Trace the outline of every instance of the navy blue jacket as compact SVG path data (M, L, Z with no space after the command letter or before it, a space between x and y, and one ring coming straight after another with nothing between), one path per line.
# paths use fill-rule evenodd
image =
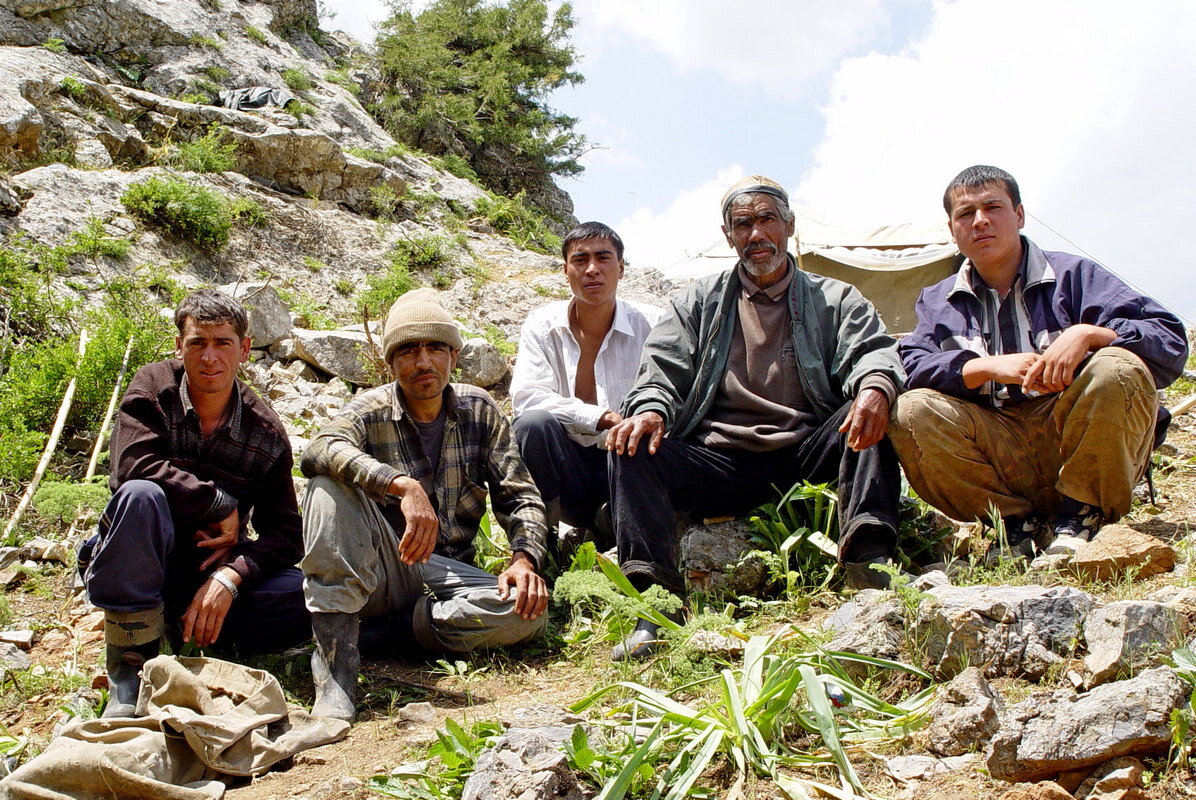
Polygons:
M1141 358L1152 373L1157 388L1165 388L1181 374L1189 352L1184 327L1179 318L1096 263L1071 254L1043 251L1023 236L1028 279L1023 293L1033 341L1041 353L1066 329L1076 324L1091 324L1115 330L1117 337L1109 346L1126 349ZM927 388L982 403L991 403L991 384L969 390L963 383L962 370L966 361L989 354L984 338L982 308L962 271L922 291L915 309L918 321L915 331L900 341L899 350L908 377L907 388ZM1025 400L1019 389L1012 389L1008 403Z

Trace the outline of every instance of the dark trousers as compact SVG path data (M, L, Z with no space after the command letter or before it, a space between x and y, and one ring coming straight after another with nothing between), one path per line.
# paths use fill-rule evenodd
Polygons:
M520 452L545 503L558 499L561 520L574 527L592 527L596 511L609 497L606 452L594 446L582 446L570 438L561 423L548 412L536 410L522 414L514 420L513 427Z
M211 552L195 546L189 536L177 537L167 498L161 488L151 481L134 480L123 483L109 502L100 520L98 536L84 577L90 601L99 608L120 612L144 611L165 605L167 633L177 637L181 630L181 619L199 587L204 583L214 567L201 571L198 567ZM244 653L280 651L310 639L310 616L305 606L301 572L293 566L260 578L242 589L229 612L216 645L220 649L235 649Z
M860 561L892 553L896 542L900 480L897 458L888 439L857 453L846 446L846 436L837 431L851 407L848 402L798 445L766 452L711 448L697 443L664 438L655 454L649 454L643 438L635 456L610 454L611 503L621 570L642 588L656 582L673 591L684 591L684 581L679 572L675 530L678 511L703 517L743 514L777 497L801 479L819 483L837 480L841 561Z

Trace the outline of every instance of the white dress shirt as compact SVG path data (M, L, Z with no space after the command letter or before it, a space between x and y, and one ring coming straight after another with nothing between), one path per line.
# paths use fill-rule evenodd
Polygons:
M605 438L605 431L598 433L597 422L607 410L618 411L636 376L644 342L651 329L666 313L655 306L617 298L613 323L599 349L594 366L597 404L589 404L573 395L581 349L569 326L569 300L556 301L533 310L523 324L510 392L515 416L534 410L547 410L562 424L573 440L585 446L597 444Z

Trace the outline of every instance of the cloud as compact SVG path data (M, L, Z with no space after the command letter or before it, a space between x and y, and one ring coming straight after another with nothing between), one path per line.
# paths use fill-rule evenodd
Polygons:
M715 176L696 186L680 190L666 209L659 213L643 206L620 221L615 228L625 242L627 259L635 267L650 267L662 269L693 256L702 248L721 240L719 202L727 187L745 175L742 165L732 164L719 170Z
M635 0L579 0L574 4L580 32L579 47L586 54L600 53L604 38L623 36L642 42L664 53L681 72L716 72L729 82L784 98L809 94L807 82L831 70L839 60L876 37L887 25L890 11L881 0L862 0L846 3L835 0L805 0L800 4L778 0L753 3L749 14L722 0L657 0L649 4Z
M590 111L585 116L585 133L591 143L591 148L578 160L588 169L600 169L604 167L642 167L644 162L632 152L628 145L632 133L625 126L615 123L600 111Z
M1186 101L1196 74L1196 53L1186 38L1196 22L1196 5L1108 2L1008 0L1000 5L938 2L925 34L897 55L872 54L846 60L835 73L824 109L825 133L794 197L844 223L941 218L940 194L952 176L971 163L989 163L1004 167L1019 178L1027 210L1160 299L1177 278L1187 285L1186 298L1196 298L1196 277L1184 263L1174 233L1190 226L1190 203L1180 196L1196 181L1196 154L1190 146L1191 131L1196 129L1196 107ZM1029 234L1074 251L1036 223L1027 224ZM1196 299L1172 305L1189 318L1196 316Z

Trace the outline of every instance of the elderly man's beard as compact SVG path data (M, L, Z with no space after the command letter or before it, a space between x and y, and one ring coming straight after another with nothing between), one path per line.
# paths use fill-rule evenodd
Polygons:
M754 277L762 277L770 274L778 270L786 263L787 255L784 251L780 251L772 242L758 242L751 245L741 253L741 260L748 273ZM762 262L757 262L749 258L751 254L762 249L772 254L772 258Z

